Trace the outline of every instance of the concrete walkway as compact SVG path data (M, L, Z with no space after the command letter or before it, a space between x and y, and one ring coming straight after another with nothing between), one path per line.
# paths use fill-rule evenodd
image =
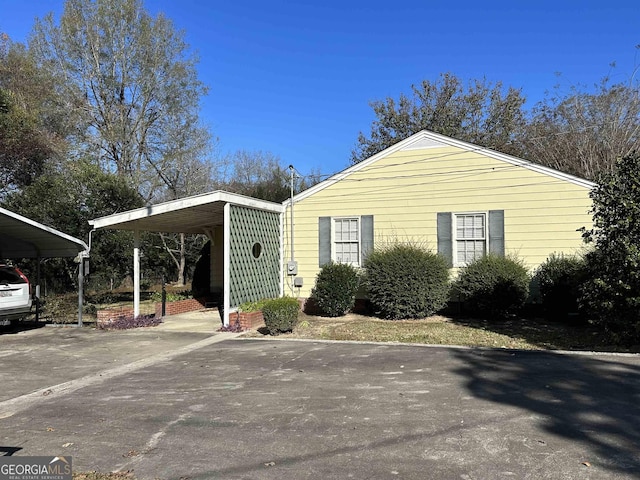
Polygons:
M163 323L156 328L160 331L189 332L204 333L213 333L222 326L222 321L217 308L203 310L168 316L163 317Z

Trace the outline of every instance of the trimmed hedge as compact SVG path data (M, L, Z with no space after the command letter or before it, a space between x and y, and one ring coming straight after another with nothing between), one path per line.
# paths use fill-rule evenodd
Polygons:
M359 277L357 269L349 264L337 263L330 263L322 267L316 278L316 283L311 293L311 298L314 299L317 305L324 314L330 317L336 317L341 316L354 308L356 293L359 286Z
M518 259L489 254L476 260L460 270L459 275L454 284L454 288L460 296L466 311L471 314L478 315L487 319L498 318L504 318L519 311L528 297L530 278L526 268Z
M551 254L545 262L539 266L534 275L534 280L539 286L541 303L546 318L554 320L568 320L570 314L577 314L579 310L579 300L581 292L581 287L587 276L586 265L584 259L579 257Z
M292 331L297 322L300 306L297 299L289 297L283 297L272 299L265 302L262 309L265 325L271 335L275 335Z
M389 319L421 318L432 315L446 305L449 289L449 270L446 259L420 246L396 243L382 248L377 248L370 252L364 263L365 272L365 283L369 298L375 310L381 317Z

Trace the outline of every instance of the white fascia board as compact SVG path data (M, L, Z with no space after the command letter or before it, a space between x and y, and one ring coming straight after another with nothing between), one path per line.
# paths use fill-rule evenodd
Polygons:
M339 181L381 159L398 151L421 139L423 132L419 132L362 161L335 174L326 180L300 193L293 198L294 203L302 200L334 184ZM291 199L287 199L283 203L286 209L291 202Z
M2 214L12 218L28 225L56 236L60 237L81 247L84 251L88 250L87 244L83 241L79 239L66 234L55 229L39 223L28 218L0 207L0 214Z
M428 131L423 131L416 135L422 134L426 137L437 141L469 151L481 153L489 157L534 171L590 189L595 187L596 183L587 180L564 172L513 156L501 153L494 150L465 142L432 132Z
M224 191L216 191L161 203L128 211L94 219L88 222L96 229L113 226L119 224L138 220L174 211L181 210L217 202L229 203L257 209L280 213L283 209L282 205Z
M221 200L227 203L243 206L260 210L277 213L281 213L285 210L281 204L262 200L247 196L220 191L221 196Z

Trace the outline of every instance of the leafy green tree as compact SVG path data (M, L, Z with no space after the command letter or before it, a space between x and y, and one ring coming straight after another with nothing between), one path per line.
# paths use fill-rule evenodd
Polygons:
M494 84L484 79L471 81L466 87L461 79L449 73L445 73L435 82L425 80L419 85L412 85L412 95L401 94L398 100L392 98L370 102L376 118L371 127L371 132L368 136L360 132L355 150L352 153L351 162L355 164L424 129L510 154L515 148L512 144L513 137L524 127L526 120L522 108L525 100L520 90L511 87L505 90L500 82Z
M66 134L70 127L65 108L52 87L51 78L42 70L37 67L22 44L12 42L7 35L0 36L0 197L30 184L47 169L55 167L66 150Z
M211 137L198 120L199 100L208 91L196 74L197 57L189 52L182 32L176 31L171 21L161 14L153 18L144 8L141 0L67 0L58 25L51 14L36 22L29 47L39 66L46 69L56 80L56 87L80 121L74 143L80 157L97 159L103 170L117 173L135 186L146 201L154 200L161 186L175 187L162 173L175 169L177 162L193 161L206 151Z
M143 202L137 192L116 175L102 172L97 166L86 162L69 162L61 172L38 177L33 183L22 190L8 195L3 202L3 207L61 231L72 236L88 241L88 235L91 228L87 221L91 219L142 206ZM131 272L131 262L122 260L131 256L132 238L130 232L104 230L95 234L92 240L91 259L92 271L98 272L119 280ZM61 291L71 288L76 284L76 265L70 259L50 259L46 264L45 274L49 275L50 285Z
M589 230L583 229L583 235L586 241L592 243L595 248L586 255L586 262L589 272L589 277L585 284L581 301L587 315L620 342L640 342L640 221L640 152L635 152L618 160L613 171L602 175L596 188L592 191L593 207L593 228Z

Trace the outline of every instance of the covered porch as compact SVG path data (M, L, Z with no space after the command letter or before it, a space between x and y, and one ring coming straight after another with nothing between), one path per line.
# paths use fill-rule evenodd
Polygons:
M205 234L211 242L210 263L210 292L222 296L222 320L225 326L229 324L229 315L245 302L282 295L282 266L283 250L281 218L283 211L283 205L223 191L216 191L208 193L179 199L95 219L89 222L95 231L101 229L134 231L133 265L134 301L134 317L140 314L140 231L170 233Z

